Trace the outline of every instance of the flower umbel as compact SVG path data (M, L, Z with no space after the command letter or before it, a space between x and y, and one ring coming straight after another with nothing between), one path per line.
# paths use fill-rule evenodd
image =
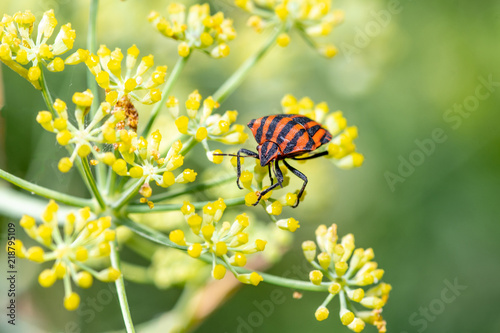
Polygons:
M19 239L15 242L16 256L40 263L54 261L52 268L46 269L39 274L38 281L42 287L50 287L59 279L63 279L65 291L64 306L68 311L77 310L81 299L78 294L72 291L71 280L76 285L82 288L90 288L94 278L106 282L113 282L119 278L121 273L111 266L99 272L89 267L87 262L93 259L109 260L111 248L115 239L115 231L111 229L111 217L107 216L92 220L89 207L82 208L76 213L71 213L66 216L62 233L58 225L57 211L59 207L52 199L41 216L42 223L38 225L33 217L24 215L19 223L30 237L45 247L48 251L39 246L34 246L27 249Z
M130 100L138 101L144 104L152 104L161 100L161 92L157 87L165 82L165 78L167 70L167 66L157 66L150 74L146 74L154 65L154 58L152 54L142 57L138 65L137 62L140 52L138 48L134 45L127 49L127 53L125 57L120 48L116 48L113 52L105 46L107 45L101 45L96 55L90 53L86 50L79 49L64 61L68 64L76 64L84 62L97 81L98 85L106 91L106 101L113 105L124 97ZM125 58L125 73L122 73L122 63Z
M190 54L192 49L198 49L203 51L215 58L222 58L229 55L230 49L227 42L235 38L236 33L231 20L224 17L223 12L218 12L214 15L210 15L210 8L208 2L201 5L197 4L190 6L187 13L185 5L178 3L171 3L167 9L167 16L163 17L156 11L151 12L148 19L162 35L181 41L178 47L179 56L186 57Z
M384 270L378 268L377 263L373 261L374 253L372 249L355 249L353 234L345 235L338 243L337 225L333 224L328 228L324 225L320 225L316 231L316 243L312 241L305 241L302 245L303 252L305 257L316 270L310 271L310 281L316 285L328 284L329 295L315 313L317 320L321 321L327 318L329 313L327 306L335 296L339 294L340 304L340 310L339 315L342 323L355 332L361 332L367 323L375 325L380 333L386 333L386 324L381 315L382 307L386 304L392 285L380 282L384 274ZM363 307L372 310L358 310L353 303L358 303ZM316 256L318 248L321 252ZM322 282L325 278L329 282Z
M152 209L154 205L148 198L152 195L152 190L149 184L151 181L155 181L156 185L166 188L176 183L185 184L195 181L197 174L193 169L185 169L175 177L173 171L182 166L184 162L184 157L181 153L183 145L180 140L173 142L164 155L160 152L160 147L162 136L158 130L150 134L146 140L143 136L138 138L136 133L132 131L120 130L117 146L120 153L123 159L116 159L112 165L113 170L120 176L127 176L140 179L142 186L138 192L143 196L140 202L147 203ZM129 169L126 164L131 166Z
M57 23L53 10L46 11L37 27L37 36L32 38L32 33L34 29L35 16L28 10L24 12L19 12L11 16L4 14L0 24L0 36L1 40L0 49L0 60L5 64L22 76L27 79L38 89L40 89L40 85L38 81L41 76L42 65L46 67L49 71L58 72L64 70L64 62L59 56L72 48L76 35L75 31L71 29L71 24L67 23L61 27L53 43L49 45L48 41L53 34ZM22 66L30 64L28 69Z
M124 111L111 113L111 105L107 102L102 102L90 123L86 123L85 118L88 113L94 97L89 90L83 92L78 92L74 94L72 100L76 107L74 112L76 121L76 124L72 124L68 118L67 106L65 102L57 98L52 107L56 114L46 111L40 111L35 120L46 130L57 134L56 138L59 144L63 146L67 146L71 153L70 157L64 157L59 161L58 168L61 172L68 172L72 167L77 156L84 158L91 155L95 158L90 161L94 165L101 161L111 166L115 161L114 153L101 151L96 144L109 144L116 143L121 137L116 130L116 124L125 119L125 115Z
M293 95L288 94L283 97L281 104L283 108L283 112L287 114L300 114L308 117L320 123L331 133L333 137L330 143L326 146L328 151L328 156L336 166L343 169L349 169L359 167L363 164L364 156L356 151L356 146L352 141L358 137L358 130L356 126L347 127L347 121L344 117L341 111L330 112L327 103L323 102L316 104L308 97L304 97L298 101Z
M253 243L249 243L249 234L245 232L250 223L247 214L238 215L233 223L227 221L220 223L223 214L226 207L225 201L221 198L216 201L206 204L203 208L203 212L201 216L196 213L193 205L186 200L181 209L186 221L189 226L191 231L199 241L193 242L187 241L182 230L178 229L171 232L169 236L170 240L179 245L188 246L188 254L192 257L196 258L205 253L210 253L213 259L212 276L216 279L221 279L225 276L226 268L230 270L241 283L257 285L263 280L261 276L255 272L247 274L238 274L232 266L241 267L245 266L247 260L246 256L257 252L264 251L267 241L259 239L256 239ZM217 258L221 259L224 264L218 263Z
M244 131L244 126L240 124L235 123L238 115L238 111L226 111L223 115L212 113L214 109L218 108L219 104L210 96L202 101L202 97L196 89L189 96L185 103L186 115L179 116L179 101L173 96L169 97L166 104L169 111L175 119L175 123L180 133L192 136L196 141L201 142L206 151L209 160L217 164L222 163L223 157L217 154L223 153L219 150L211 151L208 145L208 140L216 141L231 145L240 144L245 142L248 136Z
M253 14L249 19L247 24L259 32L268 27L277 26L281 26L284 32L278 36L277 41L278 45L284 47L288 45L290 41L290 37L287 32L292 28L296 28L311 46L315 48L323 55L330 58L337 54L337 49L331 44L317 44L314 39L318 37L326 36L330 34L334 27L342 22L345 14L340 10L332 10L332 0L235 0L236 5Z

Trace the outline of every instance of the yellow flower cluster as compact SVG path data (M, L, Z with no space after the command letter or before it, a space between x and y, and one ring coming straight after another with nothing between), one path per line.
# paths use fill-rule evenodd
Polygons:
M98 85L106 91L106 101L112 105L126 96L127 99L139 101L144 104L152 104L161 100L161 92L157 87L165 82L165 78L167 70L167 66L157 66L152 73L146 75L146 72L154 67L154 58L152 54L142 57L138 65L137 62L140 52L138 48L134 45L127 49L127 53L126 58L118 47L113 52L105 46L107 45L101 45L96 55L90 54L88 50L79 49L65 60L66 64L76 64L84 62L97 81ZM122 63L125 58L125 73L122 75ZM145 93L140 96L136 93Z
M11 16L4 14L0 24L0 60L19 74L30 81L37 89L41 89L38 81L41 75L42 64L51 72L59 72L63 70L65 65L64 61L59 56L72 48L76 36L75 31L71 29L71 23L63 25L56 36L55 40L52 44L48 44L49 38L53 35L57 22L53 9L45 12L37 28L37 34L35 39L32 38L32 33L34 29L35 16L28 10L24 12L19 12ZM27 69L23 66L31 63L31 67Z
M244 143L249 136L244 131L244 126L240 124L235 124L238 115L238 111L226 111L223 115L217 114L212 114L213 110L220 105L211 96L202 101L202 97L196 89L189 96L185 103L186 115L179 116L179 102L175 97L170 96L166 103L167 108L175 119L175 124L180 133L190 135L197 141L202 143L207 153L207 157L214 163L218 164L223 161L223 157L216 154L222 154L220 150L211 151L206 141L211 140L216 141L231 145L240 144Z
M344 15L341 10L332 10L332 0L235 0L236 5L253 14L246 23L258 32L270 26L281 26L284 32L278 36L277 41L278 45L285 47L289 44L290 38L286 31L293 27L297 28L322 55L331 58L337 54L337 50L332 44L318 45L311 39L314 38L329 35L335 26L339 24L343 21Z
M77 156L85 158L92 154L91 164L95 165L100 162L110 166L118 175L141 179L143 185L139 192L143 197L142 202L147 202L149 206L153 208L153 203L147 200L152 193L149 183L154 180L158 186L167 187L177 183L186 183L193 182L198 174L191 169L186 169L176 176L172 172L184 164L184 156L180 154L182 147L181 141L175 141L163 156L160 151L160 145L162 137L158 130L150 134L148 138L138 137L136 132L131 129L118 128L120 123L126 119L127 110L118 102L113 109L108 102L102 102L93 119L86 126L85 119L93 99L92 92L88 91L73 94L73 101L76 105L75 114L76 126L69 122L66 103L58 99L54 103L53 107L57 114L55 119L50 111L39 111L36 120L44 129L57 134L56 139L60 145L70 147L71 156L62 158L59 162L58 167L61 172L68 172L72 167ZM113 144L120 154L120 159L112 152L102 152L95 144Z
M187 14L185 5L178 3L171 3L167 9L167 17L165 18L155 11L151 12L148 19L160 33L170 38L181 41L178 47L179 56L186 57L190 55L192 49L199 49L209 54L215 58L222 58L229 55L230 49L227 42L235 38L236 34L232 21L224 18L224 14L220 12L210 16L210 10L208 2L201 5L197 4L190 6Z
M84 158L92 153L95 159L90 162L95 165L98 161L102 161L111 166L115 159L114 154L110 152L102 153L95 144L100 143L117 143L117 132L115 129L117 123L125 119L125 115L123 111L119 112L112 112L111 105L106 102L101 103L94 117L90 123L86 124L85 117L88 112L93 100L93 96L89 90L82 92L78 92L73 95L72 101L76 105L75 112L76 126L69 121L66 103L58 98L53 105L54 115L49 111L40 111L35 119L46 130L57 134L56 138L58 143L63 146L71 147L72 152L71 156L62 158L59 162L58 167L61 172L68 172L72 167L77 156ZM106 121L101 125L98 124L106 117Z
M251 191L245 195L245 204L248 206L253 206L258 202L259 193L267 189L270 186L264 186L263 183L264 179L268 176L268 170L267 166L261 167L260 162L257 158L255 161L254 171L244 170L241 173L239 180L243 187ZM271 190L265 195L261 197L261 201L266 208L266 212L270 215L275 216L282 214L283 207L295 205L297 201L298 191L295 193L289 192L277 198L271 198L274 190ZM275 221L276 225L281 229L295 232L300 226L299 221L293 218L288 218ZM288 175L288 169L284 166L280 166L280 169L283 175L283 187L288 186L290 179ZM236 156L231 159L232 164L236 169ZM299 201L303 201L306 195L305 191ZM245 159L241 158L243 163Z
M361 166L364 159L363 155L355 151L356 147L352 141L358 137L358 131L356 126L347 127L347 122L341 111L329 112L329 106L324 102L315 104L308 96L298 100L293 96L289 94L284 96L281 102L284 113L289 114L300 114L318 122L328 130L333 137L331 141L327 146L328 153L327 158L330 158L337 167L344 169L349 169Z
M156 185L166 188L176 183L185 184L195 181L197 174L193 169L185 169L175 177L173 171L182 166L184 162L184 156L180 153L183 145L180 140L174 142L163 157L160 151L160 144L163 137L158 130L150 134L147 139L142 137L137 138L137 134L133 131L119 130L118 150L123 158L116 159L112 164L112 168L119 176L129 176L133 178L140 178L143 184L139 191L142 196L141 202L146 203L153 209L154 204L147 199L152 195L152 190L149 184L151 181L155 181ZM127 168L128 163L131 167Z
M29 236L49 250L46 252L41 246L34 246L26 249L21 240L17 239L14 246L17 257L26 259L39 263L54 261L52 268L45 269L38 275L38 281L42 287L50 287L59 279L63 279L65 290L64 307L70 311L78 309L80 298L78 294L72 291L71 280L78 286L82 288L90 288L94 278L106 282L112 282L118 279L122 273L111 266L101 271L96 271L88 266L87 261L97 258L101 259L109 258L116 231L111 229L111 217L107 216L92 221L89 207L82 208L76 213L69 213L64 220L62 233L59 227L57 213L59 208L57 204L51 200L41 216L42 223L38 224L33 217L25 215L20 219L20 224Z
M169 235L169 239L176 244L184 246L189 246L187 252L191 257L196 258L205 253L211 254L213 260L212 271L212 276L216 279L222 279L225 275L227 267L235 276L240 281L247 284L258 285L263 279L260 275L255 272L247 274L239 274L234 270L233 266L242 267L247 263L246 255L252 254L264 250L267 242L257 238L253 243L249 243L249 233L245 232L249 224L249 217L245 214L238 215L233 223L227 222L220 222L226 206L223 199L221 198L216 201L208 203L203 207L203 211L201 215L197 214L193 205L186 200L181 209L186 221L189 226L192 233L200 240L196 242L188 242L185 237L184 233L181 229L173 230ZM217 258L221 259L224 264L217 263Z
M365 327L365 322L376 326L380 333L386 333L386 323L381 316L382 308L386 303L391 289L391 285L380 282L384 274L384 270L378 268L377 263L373 261L374 253L371 248L365 249L359 248L355 250L354 237L351 233L345 236L338 243L337 225L333 224L328 228L324 225L320 225L316 231L316 243L312 241L303 242L302 247L305 258L310 262L315 269L309 273L310 281L316 285L327 284L329 294L321 306L317 309L315 316L318 321L324 320L329 316L328 303L338 294L340 301L340 310L339 314L342 324L355 332L361 332ZM371 310L359 311L353 307L351 302L347 303L347 299ZM329 282L322 282L324 278ZM317 254L318 247L321 252ZM373 287L365 290L369 286Z

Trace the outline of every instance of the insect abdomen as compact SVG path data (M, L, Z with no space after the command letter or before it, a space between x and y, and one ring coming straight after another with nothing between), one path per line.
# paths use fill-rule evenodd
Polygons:
M332 137L329 132L322 128L320 124L304 116L296 115L279 114L264 117L250 121L248 125L259 145L267 141L271 141L277 143L280 147L282 155L288 155L300 152L305 152L315 150L320 146L330 141Z

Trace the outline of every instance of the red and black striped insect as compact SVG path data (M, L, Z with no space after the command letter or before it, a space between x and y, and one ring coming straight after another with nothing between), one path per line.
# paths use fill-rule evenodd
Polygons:
M314 151L322 145L327 143L332 139L332 135L317 122L307 117L300 115L278 114L263 117L251 120L248 124L258 144L257 148L257 153L243 148L238 151L236 155L230 155L237 157L237 186L242 189L240 185L239 180L241 173L241 157L252 157L259 159L262 167L268 164L271 186L259 193L257 202L253 205L257 205L262 197L278 186L283 187L283 175L279 167L279 161L282 161L287 168L304 182L297 196L297 200L293 207L297 207L307 184L308 180L304 174L287 163L286 159L289 158L296 160L305 160L327 155L328 151L325 151L301 158L297 156ZM276 179L276 183L273 181L271 169L273 169Z

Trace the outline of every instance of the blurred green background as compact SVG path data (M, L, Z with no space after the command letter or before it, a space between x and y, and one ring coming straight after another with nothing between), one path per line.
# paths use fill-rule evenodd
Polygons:
M301 241L313 238L316 225L338 223L340 236L350 232L355 235L357 246L373 248L380 267L386 270L384 280L394 286L384 313L389 332L499 332L500 258L499 188L500 118L500 68L499 63L500 1L447 0L438 2L402 0L398 2L347 0L334 4L346 12L345 23L335 29L332 38L341 52L332 61L321 58L293 33L291 45L285 49L275 48L255 69L240 88L219 109L238 109L240 122L280 111L279 101L284 94L291 93L298 97L309 96L316 102L326 101L332 109L342 109L350 125L359 127L358 150L366 156L363 168L350 171L339 170L323 159L310 161L299 168L309 177L308 198L296 210L284 212L297 218L303 226L296 232L293 247L270 272L278 275L292 267L302 267L305 261L300 250ZM45 107L40 94L28 83L6 67L2 66L5 103L0 120L0 168L39 184L79 195L87 195L76 174L62 175L56 170L57 161L65 152L56 145L53 135L43 130L34 120L36 113ZM270 299L274 286L262 284L257 288L243 287L194 332L348 332L336 317L338 302L331 302L331 318L318 323L312 315L324 298L323 294L305 293L300 300L292 299L291 290L281 289L286 300L267 314L255 315L260 311L256 305ZM69 331L67 325L73 321L89 332L121 329L122 324L117 301L98 311L95 319L88 323L61 308L62 286L42 290L35 281L41 266L19 261L18 321L31 332L44 331L52 332ZM157 64L167 64L172 68L176 58L176 44L163 38L147 23L146 16L151 9L164 11L168 1L101 1L98 27L98 42L125 49L135 42L144 54L153 53ZM174 91L181 101L195 88L205 96L213 93L229 74L267 38L245 28L247 15L233 6L231 0L211 1L212 6L234 18L239 37L231 43L231 55L226 59L215 61L196 53ZM7 1L0 2L0 13L12 14L19 10L31 9L39 18L46 9L54 8L60 25L70 21L78 33L75 47L84 47L89 1ZM170 308L180 291L158 291L153 287L128 283L132 314L136 324L150 320ZM86 89L84 66L74 66L59 74L51 74L48 78L53 94L68 101L73 92ZM242 325L250 317L263 318L257 327ZM0 331L16 332L18 328L8 327L3 314ZM453 292L447 291L450 283L462 286L452 301ZM93 287L87 295L94 295L108 286L100 284ZM13 218L0 217L4 225ZM436 131L441 132L437 140L432 137ZM7 296L2 287L0 300Z

